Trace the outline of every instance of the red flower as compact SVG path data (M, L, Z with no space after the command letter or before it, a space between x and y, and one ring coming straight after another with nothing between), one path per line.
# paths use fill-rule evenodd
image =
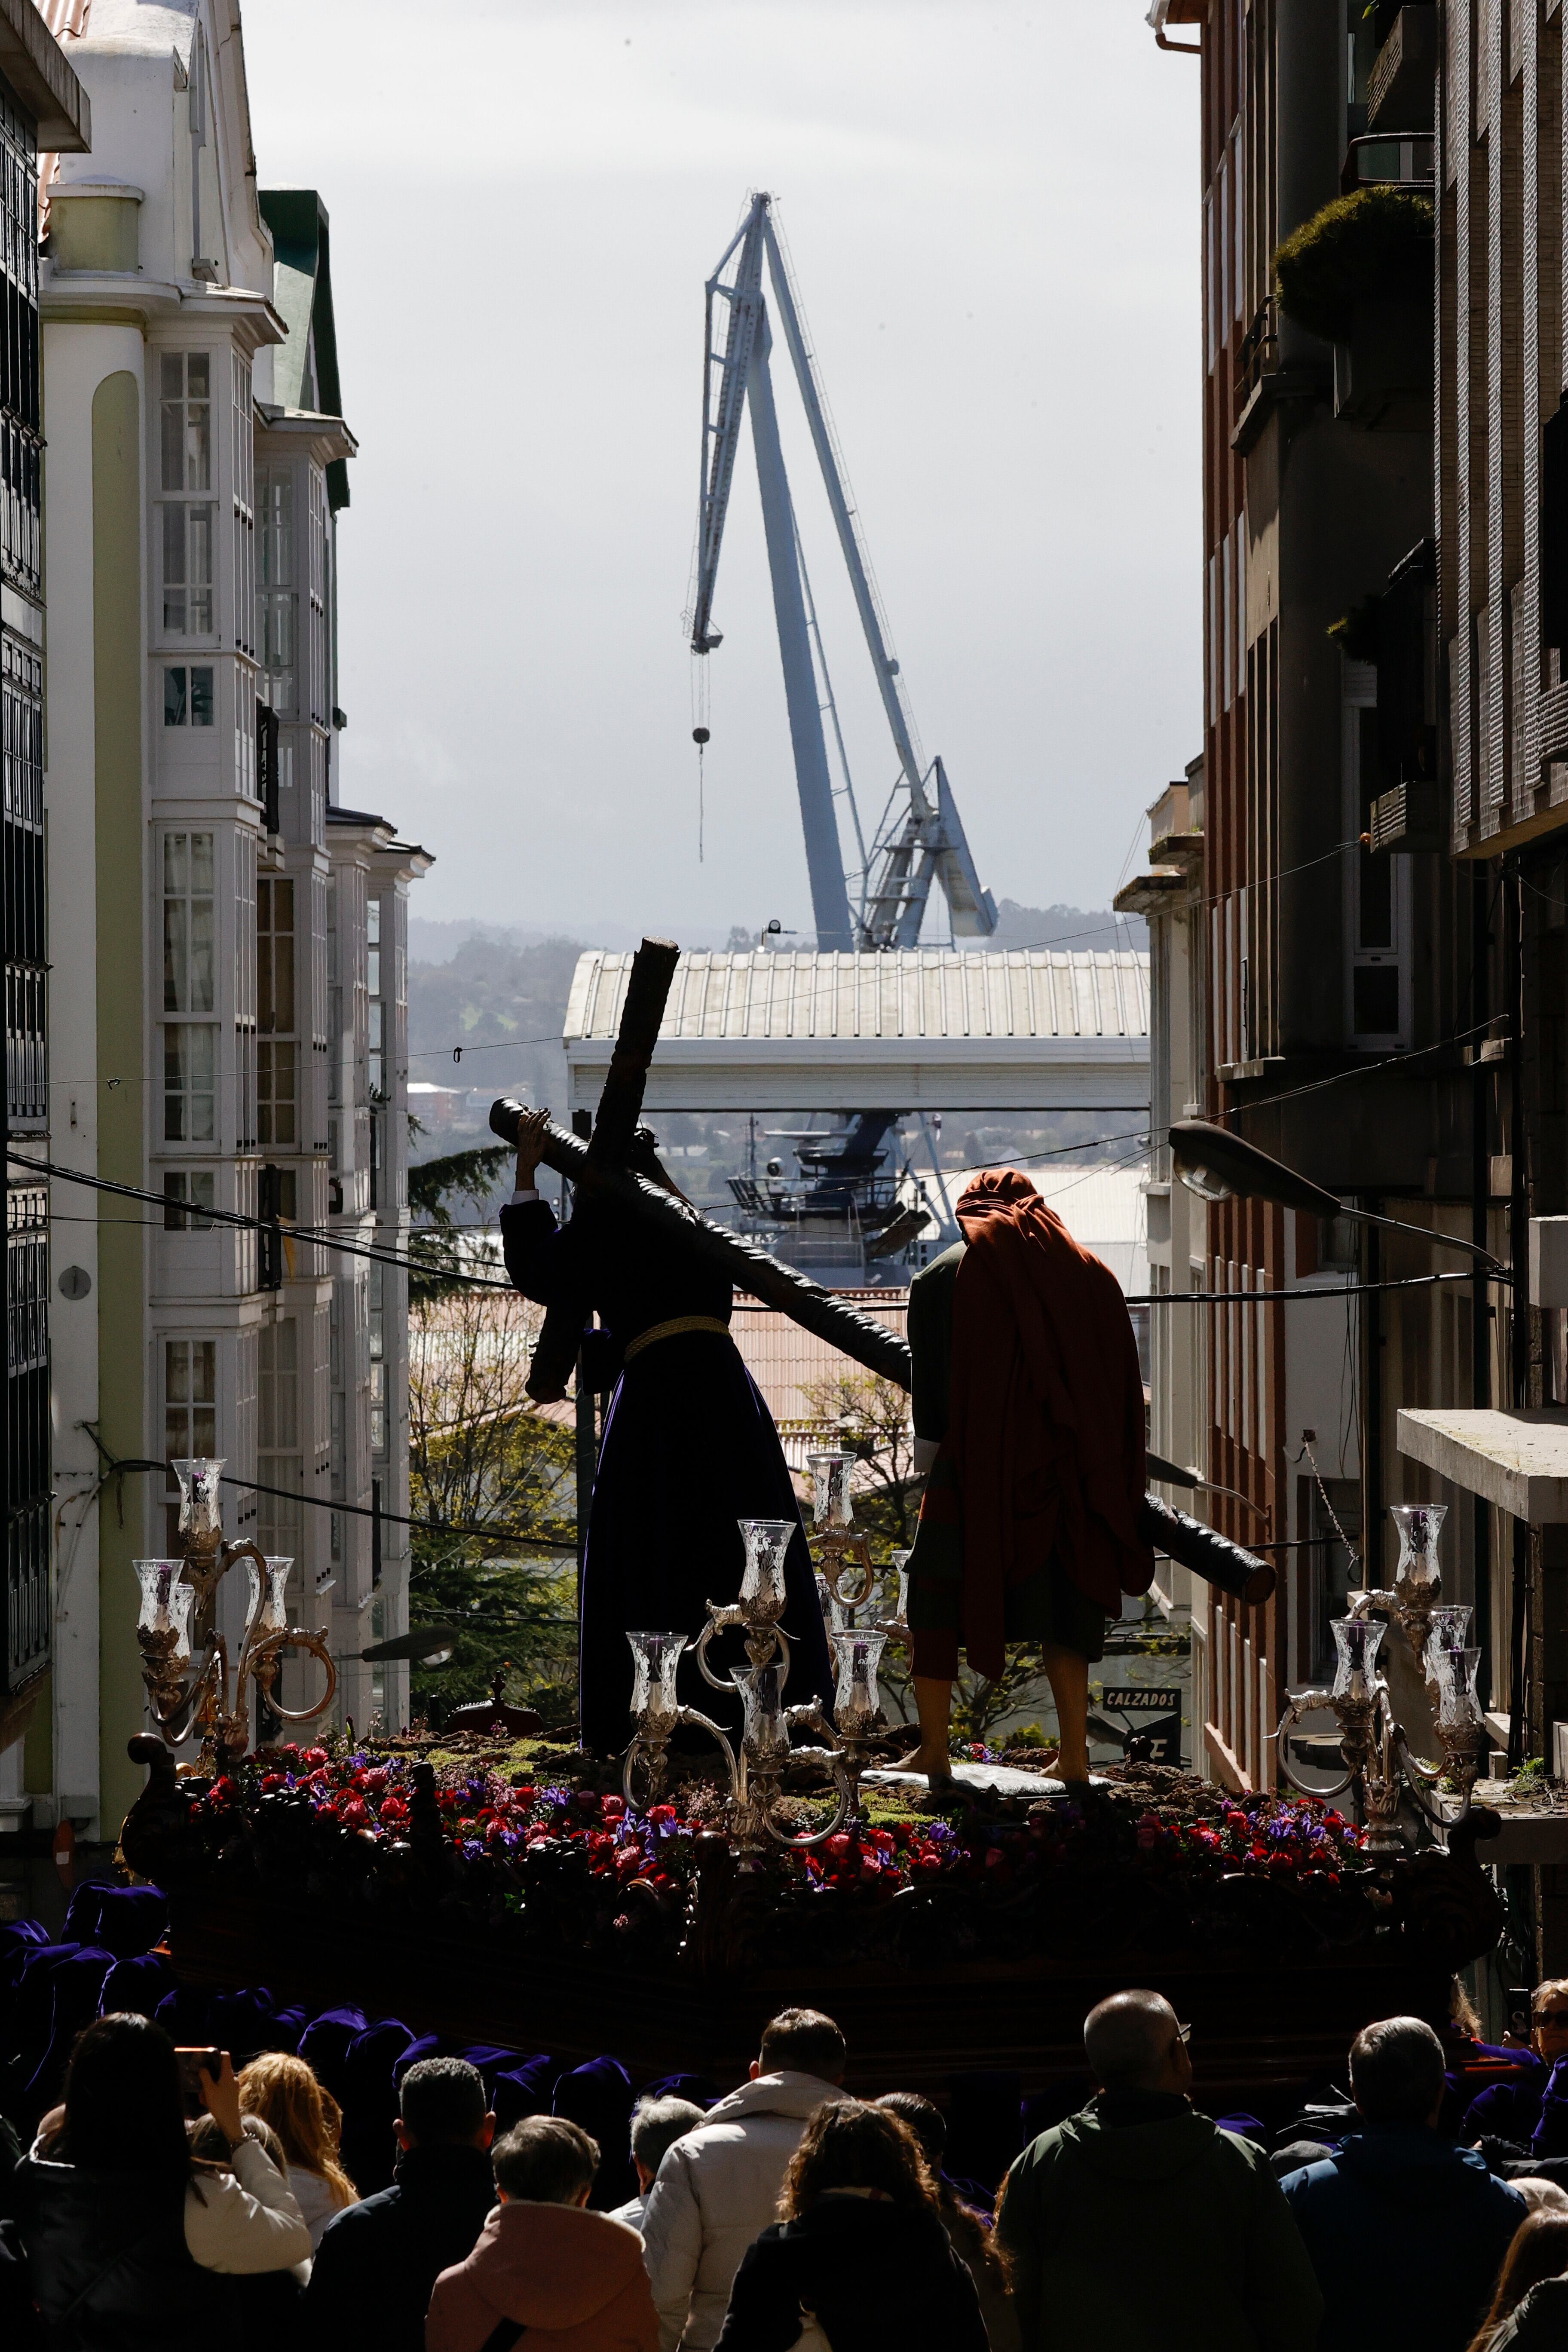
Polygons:
M371 1819L370 1811L361 1798L354 1796L342 1808L341 1818L345 1825L355 1830L367 1826Z
M402 1796L395 1792L384 1799L381 1807L381 1820L390 1823L400 1823L408 1820L409 1811L407 1803Z
M607 1822L619 1822L625 1814L626 1808L624 1800L617 1796L606 1796L602 1800L601 1811ZM532 1798L532 1790L518 1791L520 1799L525 1801Z
M327 1750L321 1748L312 1748L302 1752L300 1760L307 1765L315 1768L327 1765L331 1760Z

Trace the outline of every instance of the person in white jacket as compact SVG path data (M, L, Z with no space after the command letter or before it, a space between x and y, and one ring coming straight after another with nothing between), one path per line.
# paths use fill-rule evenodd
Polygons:
M188 2252L201 2268L229 2274L254 2275L304 2264L307 2278L312 2248L308 2226L288 2184L242 2116L232 2061L225 2051L216 2077L202 2072L199 2078L203 2105L228 2143L227 2170L199 2161L189 2167L183 2205L183 2232ZM160 2029L140 2017L110 2016L100 2020L81 2036L65 2105L45 2115L30 2154L33 2166L61 2171L60 2154L81 2164L77 2146L89 2147L96 2137L96 2109L121 2075L127 2094L148 2088L143 2053L158 2067L157 2042L168 2045ZM186 2129L179 2112L177 2077L171 2063L165 2079L174 2097L165 2130ZM153 2119L129 2096L121 2115L131 2114L143 2134ZM84 2074L91 2083L90 2103L79 2095ZM127 2146L123 2160L131 2170L134 2146ZM70 2131L73 2105L77 2111L75 2134Z
M734 2274L753 2241L775 2219L786 2168L812 2113L841 2085L847 2059L843 2034L830 2018L806 2009L780 2013L766 2027L747 2084L710 2110L702 2126L684 2135L667 2150L648 2194L641 2222L647 2267L659 2319L661 2352L710 2352L722 2328Z

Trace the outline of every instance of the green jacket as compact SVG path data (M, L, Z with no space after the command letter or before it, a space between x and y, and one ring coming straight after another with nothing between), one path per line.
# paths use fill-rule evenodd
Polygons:
M1121 2352L1314 2352L1323 2304L1301 2237L1262 2150L1192 2111L1108 2129L1092 2105L1037 2138L1016 2160L1005 2184L996 2232L1014 2267L1014 2295L1026 2352L1079 2352L1098 2345Z

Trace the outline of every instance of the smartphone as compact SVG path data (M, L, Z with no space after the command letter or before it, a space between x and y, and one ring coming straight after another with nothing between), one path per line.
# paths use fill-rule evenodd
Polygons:
M187 2114L195 2117L206 2112L201 2088L201 2077L204 2073L216 2083L221 2072L223 2053L216 2047L178 2047L175 2053L179 2067L182 2091Z

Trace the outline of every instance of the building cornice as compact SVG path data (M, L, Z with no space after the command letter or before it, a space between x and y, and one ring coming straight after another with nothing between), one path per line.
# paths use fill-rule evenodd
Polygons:
M221 320L231 328L235 341L247 352L286 341L287 327L268 298L244 289L215 289L194 282L151 280L141 273L59 270L46 259L40 274L39 313L50 323L134 323L144 329L177 315Z
M357 456L357 438L342 418L315 412L281 408L258 401L255 404L259 430L268 436L304 443L311 456L323 465Z

